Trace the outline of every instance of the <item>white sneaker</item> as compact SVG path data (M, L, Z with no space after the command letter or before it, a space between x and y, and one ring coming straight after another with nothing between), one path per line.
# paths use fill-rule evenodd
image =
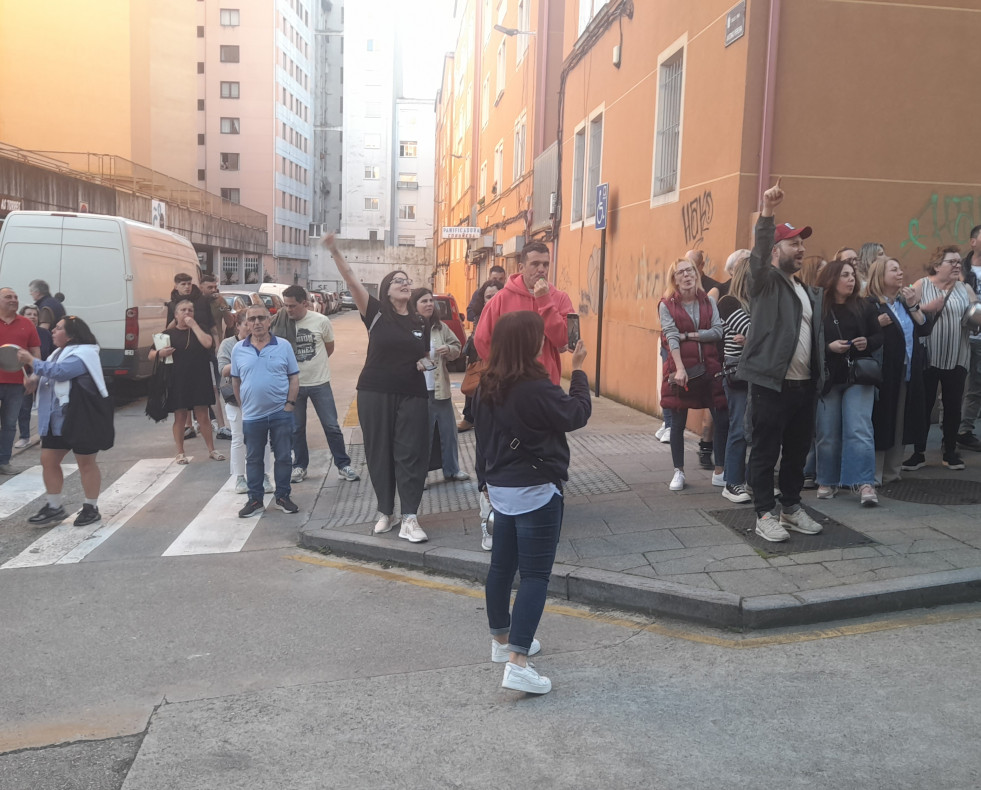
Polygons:
M302 482L306 478L307 474L307 470L302 467L293 467L290 480L291 483L297 483Z
M492 651L491 660L495 663L508 663L510 652L508 648L508 644L501 644L492 638ZM541 649L541 645L538 639L533 639L527 656L533 656L539 653Z
M248 494L248 485L246 479L244 475L238 475L236 479L235 488L235 494Z
M670 443L670 427L665 425L664 425L655 432L655 437L659 442L664 443Z
M724 472L722 473L713 473L712 478L712 485L716 487L723 487L726 485L725 481Z
M748 503L753 500L742 484L727 484L722 492L722 496L728 500L735 503L742 504Z
M684 489L685 485L685 476L683 471L679 469L675 469L674 475L669 485L669 489L673 491L679 491Z
M417 518L414 514L403 515L399 537L413 543L419 543L427 541L428 537L419 524Z
M505 667L502 687L527 693L540 694L548 693L551 689L551 681L546 677L539 675L537 671L530 666L524 667L508 662Z
M377 520L373 530L374 534L381 534L390 531L398 521L398 517L394 515L386 515L379 512Z
M271 481L268 475L263 475L263 487L264 493L269 494L275 492L275 485Z
M782 542L789 539L789 534L777 519L769 512L765 512L756 519L755 533L769 542Z
M799 533L811 535L818 534L823 531L823 527L815 521L806 513L802 507L798 507L796 511L789 513L785 510L781 511L780 524L788 529Z
M30 440L26 438L19 438L13 445L14 449L21 449L26 447L30 444Z

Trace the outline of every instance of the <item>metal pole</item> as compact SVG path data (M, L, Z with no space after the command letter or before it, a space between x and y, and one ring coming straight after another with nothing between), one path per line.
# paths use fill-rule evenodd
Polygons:
M599 270L597 324L596 356L595 391L596 396L600 396L600 375L602 351L602 341L604 306L605 274L606 240L607 231L605 227L601 231L600 262Z

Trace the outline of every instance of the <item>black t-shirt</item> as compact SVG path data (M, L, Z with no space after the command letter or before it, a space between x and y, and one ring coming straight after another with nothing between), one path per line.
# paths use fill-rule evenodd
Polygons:
M424 374L416 368L416 362L429 353L429 334L417 317L382 311L382 304L377 298L369 296L369 301L362 319L369 332L369 341L366 361L356 388L360 390L428 397Z

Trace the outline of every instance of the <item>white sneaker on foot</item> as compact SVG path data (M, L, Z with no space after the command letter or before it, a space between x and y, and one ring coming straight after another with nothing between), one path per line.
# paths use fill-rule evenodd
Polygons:
M684 489L685 485L685 476L683 471L679 469L675 469L673 477L669 485L669 489L672 491L679 491Z
M815 521L806 513L802 507L798 506L796 511L790 512L783 510L780 516L780 524L788 529L799 533L811 535L818 534L822 531L823 527Z
M413 543L419 543L427 541L428 537L419 524L417 518L414 514L403 515L399 537Z
M755 531L757 535L770 542L782 542L789 539L789 533L773 515L769 512L765 512L757 517Z
M655 437L659 442L664 443L670 443L670 427L665 425L664 425L655 432Z
M397 516L383 514L379 512L377 520L373 529L373 534L381 534L390 531L398 520Z
M291 474L290 481L292 483L300 483L306 478L307 474L307 470L302 467L293 467Z
M508 648L508 643L500 644L497 640L492 638L492 651L491 660L495 663L504 663L508 662L510 652ZM539 653L541 649L541 645L539 640L533 638L531 646L527 656L533 656Z
M13 445L13 449L21 449L26 447L30 444L30 440L26 438L19 438Z
M482 519L481 524L482 537L481 540L481 548L486 551L492 551L493 545L493 539L492 535L493 525L493 512L491 512L487 518Z
M272 482L267 474L263 476L263 489L265 494L274 493L275 491L275 486Z
M724 472L722 473L713 473L712 478L712 485L718 487L723 487L726 485L725 481Z
M539 675L535 669L529 666L524 667L508 662L505 667L504 676L502 683L502 687L527 693L540 694L548 693L551 689L551 681L546 677Z
M248 485L246 479L244 475L238 475L236 479L235 488L235 494L248 494Z

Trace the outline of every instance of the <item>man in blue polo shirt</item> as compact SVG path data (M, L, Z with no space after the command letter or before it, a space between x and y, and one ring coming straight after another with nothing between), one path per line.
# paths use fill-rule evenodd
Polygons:
M246 319L251 335L236 345L232 352L230 373L236 398L241 405L243 422L243 435L246 448L246 477L249 495L248 503L238 512L241 518L249 517L263 510L263 459L266 443L270 442L274 457L275 505L285 513L297 513L299 508L290 500L291 452L291 439L293 427L293 411L299 388L299 369L295 355L290 344L270 334L270 314L263 305L253 305L247 308Z

